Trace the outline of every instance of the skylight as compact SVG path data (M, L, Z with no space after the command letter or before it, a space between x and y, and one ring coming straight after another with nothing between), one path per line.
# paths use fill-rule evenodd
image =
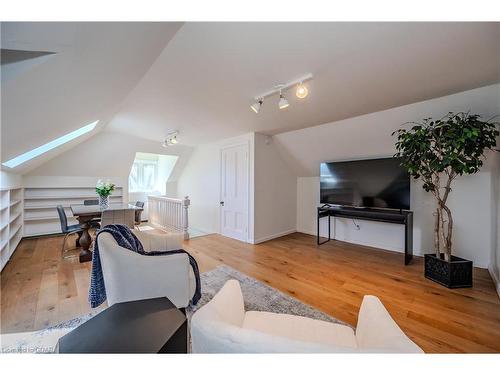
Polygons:
M20 155L6 162L2 163L5 167L14 168L24 163L49 151L64 144L89 132L93 130L99 121L99 120L96 121L67 134L60 137L45 144L27 152Z

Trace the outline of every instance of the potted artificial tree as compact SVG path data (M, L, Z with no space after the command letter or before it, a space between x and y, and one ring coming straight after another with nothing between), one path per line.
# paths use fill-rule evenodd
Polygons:
M409 130L403 129L397 130L393 134L397 134L396 151L395 157L401 159L401 164L413 178L422 180L424 190L432 193L436 201L434 233L434 247L435 253L425 255L425 277L451 288L472 286L472 262L452 255L452 249L453 219L451 210L447 203L451 190L452 183L458 176L477 173L483 164L485 150L493 149L496 144L496 138L500 134L497 128L498 123L489 121L482 121L479 115L467 113L450 113L437 121L430 118L424 119L421 123L417 123Z

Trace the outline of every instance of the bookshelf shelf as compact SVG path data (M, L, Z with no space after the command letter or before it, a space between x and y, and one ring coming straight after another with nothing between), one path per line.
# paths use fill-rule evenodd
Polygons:
M70 205L82 204L85 199L96 199L98 198L95 192L95 186L77 186L67 187L57 186L55 187L47 186L45 187L24 187L24 236L36 236L48 234L61 233L60 224L58 215L56 209L58 205L62 205L71 224L76 223L75 218L71 215ZM110 203L123 203L123 197L124 189L118 186L110 197Z
M0 265L2 270L7 263L16 249L22 237L24 224L23 221L23 212L22 208L23 200L23 188L19 187L15 187L13 188L4 188L0 189Z

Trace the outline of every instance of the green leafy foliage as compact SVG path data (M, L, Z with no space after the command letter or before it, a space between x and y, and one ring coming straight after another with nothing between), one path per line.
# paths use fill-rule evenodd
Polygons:
M458 176L477 173L483 165L484 153L496 146L496 138L500 135L497 122L482 121L479 115L467 112L449 113L438 121L428 117L420 123L414 123L410 129L400 129L391 134L397 136L396 151L395 155L413 178L422 180L424 190L433 194L436 199L435 222L435 245L436 255L440 256L440 249L443 244L445 257L450 262L452 249L452 243L453 221L451 209L447 206L447 200L451 191L451 183Z
M425 191L433 191L436 187L433 178L435 174L447 173L451 176L477 173L483 164L483 155L487 149L493 149L496 144L496 138L500 134L497 129L498 123L480 120L480 115L465 113L450 113L438 121L431 118L424 119L421 124L416 124L409 130L401 129L394 132L397 136L396 148L397 152L394 156L400 159L402 164L408 171L412 177L422 179Z
M115 184L108 182L110 181L105 182L105 183L100 180L97 181L96 188L95 187L96 193L100 196L106 197L109 196L113 192L115 188Z

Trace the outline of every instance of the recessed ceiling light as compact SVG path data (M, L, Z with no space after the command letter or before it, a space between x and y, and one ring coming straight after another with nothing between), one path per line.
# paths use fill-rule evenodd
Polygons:
M307 87L304 86L302 82L297 86L296 92L296 96L300 99L304 99L303 98L307 97L308 93L308 91Z

